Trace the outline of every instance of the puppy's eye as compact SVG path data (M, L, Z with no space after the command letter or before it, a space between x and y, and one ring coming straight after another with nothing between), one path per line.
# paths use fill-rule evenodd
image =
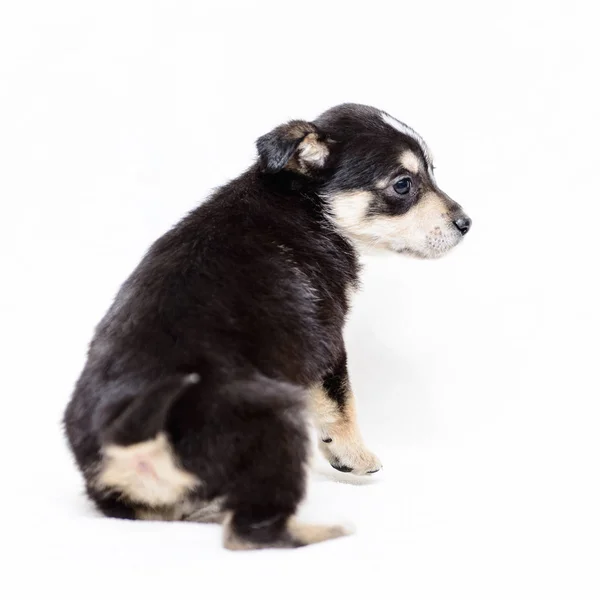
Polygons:
M405 195L409 193L411 189L412 185L412 181L411 181L410 177L403 177L397 181L393 186L394 191L400 195Z

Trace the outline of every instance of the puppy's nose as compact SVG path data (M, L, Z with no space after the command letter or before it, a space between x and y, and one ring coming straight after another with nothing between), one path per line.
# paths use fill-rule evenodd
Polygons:
M463 216L453 221L454 224L463 236L467 234L471 226L472 222L470 218L466 216Z

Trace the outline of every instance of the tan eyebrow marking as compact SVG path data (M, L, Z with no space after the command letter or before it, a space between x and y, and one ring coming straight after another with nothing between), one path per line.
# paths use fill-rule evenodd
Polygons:
M400 157L400 163L404 168L413 173L416 174L421 170L422 166L421 161L415 153L409 150L405 150Z

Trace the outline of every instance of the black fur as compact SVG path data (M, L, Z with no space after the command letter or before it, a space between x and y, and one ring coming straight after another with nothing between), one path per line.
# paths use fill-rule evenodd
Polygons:
M345 352L343 352L338 359L337 363L329 373L327 373L323 379L323 387L329 397L339 405L342 410L345 400L348 387L347 358Z
M122 287L106 317L99 324L89 350L87 363L65 414L66 433L80 469L87 474L101 461L101 446L106 440L127 445L154 436L166 423L166 431L182 466L205 482L201 493L206 499L227 492L229 505L236 510L236 521L262 520L274 512L291 515L303 493L307 438L304 425L287 417L288 412L305 410L301 389L321 380L344 353L342 330L347 309L346 287L357 283L358 269L356 253L348 241L333 230L311 180L299 175L271 176L255 166L224 187L156 242ZM88 493L105 514L117 515L118 500L88 487ZM178 381L191 373L198 373L201 381L182 390ZM136 411L137 419L122 419L123 411ZM124 514L131 503L122 499Z

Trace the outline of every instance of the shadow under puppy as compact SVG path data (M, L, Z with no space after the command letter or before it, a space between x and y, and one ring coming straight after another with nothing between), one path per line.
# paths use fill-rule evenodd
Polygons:
M357 247L361 243L426 258L442 256L459 242L471 224L462 209L436 186L428 146L410 127L371 107L348 104L330 109L313 122L291 121L257 140L259 159L248 171L226 185L155 242L117 294L114 303L95 331L86 363L64 417L66 433L91 499L106 516L125 518L224 522L224 545L231 549L299 546L345 535L343 527L299 524L293 517L304 494L309 446L308 426L311 415L319 433L321 450L335 469L364 476L382 468L379 459L364 446L357 424L342 332L351 294L358 283Z

